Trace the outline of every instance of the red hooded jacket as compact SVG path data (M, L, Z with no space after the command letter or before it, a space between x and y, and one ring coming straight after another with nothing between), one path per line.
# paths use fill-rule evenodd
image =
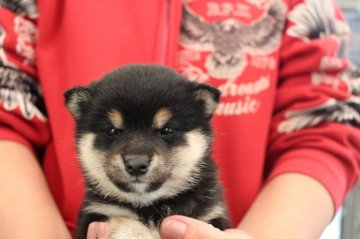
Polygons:
M296 172L308 175L320 181L330 192L335 207L339 206L346 194L356 182L359 176L360 154L360 88L345 56L349 30L334 0L209 0L143 0L139 1L115 0L106 1L42 0L11 0L0 2L0 138L18 141L28 147L39 156L53 196L70 230L74 230L78 211L83 195L83 183L74 149L74 121L63 105L63 92L74 85L85 85L111 70L128 63L155 63L167 65L176 69L190 79L208 83L220 89L222 93L221 102L213 120L215 134L214 157L220 168L226 198L234 225L239 222L266 181L282 173Z

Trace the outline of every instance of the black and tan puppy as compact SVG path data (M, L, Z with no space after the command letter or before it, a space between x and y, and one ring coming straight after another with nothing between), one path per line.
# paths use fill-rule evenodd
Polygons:
M159 225L166 216L177 214L189 216L209 223L221 229L229 228L229 223L220 185L218 181L216 168L211 158L212 131L210 125L210 120L219 100L219 91L207 85L191 82L169 68L152 65L128 65L106 75L100 80L86 87L75 87L65 92L66 105L76 121L76 143L78 154L86 181L86 196L80 214L77 235L78 239L85 239L89 223L96 221L108 221L111 226L111 238L139 239L144 238L160 238Z

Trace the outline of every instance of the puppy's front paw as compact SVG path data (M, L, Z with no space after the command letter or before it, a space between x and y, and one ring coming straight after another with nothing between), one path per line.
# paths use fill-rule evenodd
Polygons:
M109 221L110 225L110 235L109 239L125 239L123 238L130 239L161 239L158 230L154 229L151 229L145 225L141 222L133 219L125 218L114 218Z

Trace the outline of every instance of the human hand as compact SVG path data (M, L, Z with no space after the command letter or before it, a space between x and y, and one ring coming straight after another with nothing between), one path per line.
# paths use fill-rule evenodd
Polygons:
M194 219L182 216L170 216L163 221L160 227L160 233L163 239L225 239L252 239L250 235L243 231L239 229L229 229L222 231L216 228L211 225L201 221Z
M160 233L163 239L206 239L252 239L247 233L239 229L229 229L222 231L216 228L211 225L201 221L183 216L170 216L163 221L160 227ZM92 222L88 228L87 239L108 239L109 235L110 227L109 223L99 222Z

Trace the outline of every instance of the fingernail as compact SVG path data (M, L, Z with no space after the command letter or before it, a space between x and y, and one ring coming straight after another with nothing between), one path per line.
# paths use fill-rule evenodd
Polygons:
M187 228L187 225L184 223L180 221L173 219L165 219L161 226L162 236L166 238L167 239L179 239L183 238Z
M105 238L103 239L107 238L108 234L107 236L108 232L108 229L105 223L100 222L99 224L98 222L98 228L97 235L99 239Z
M109 230L106 224L107 223L99 222L93 222L88 226L87 239L104 239L108 238Z
M98 223L94 222L90 224L89 223L87 234L87 239L96 239L95 228L96 230L96 224Z

